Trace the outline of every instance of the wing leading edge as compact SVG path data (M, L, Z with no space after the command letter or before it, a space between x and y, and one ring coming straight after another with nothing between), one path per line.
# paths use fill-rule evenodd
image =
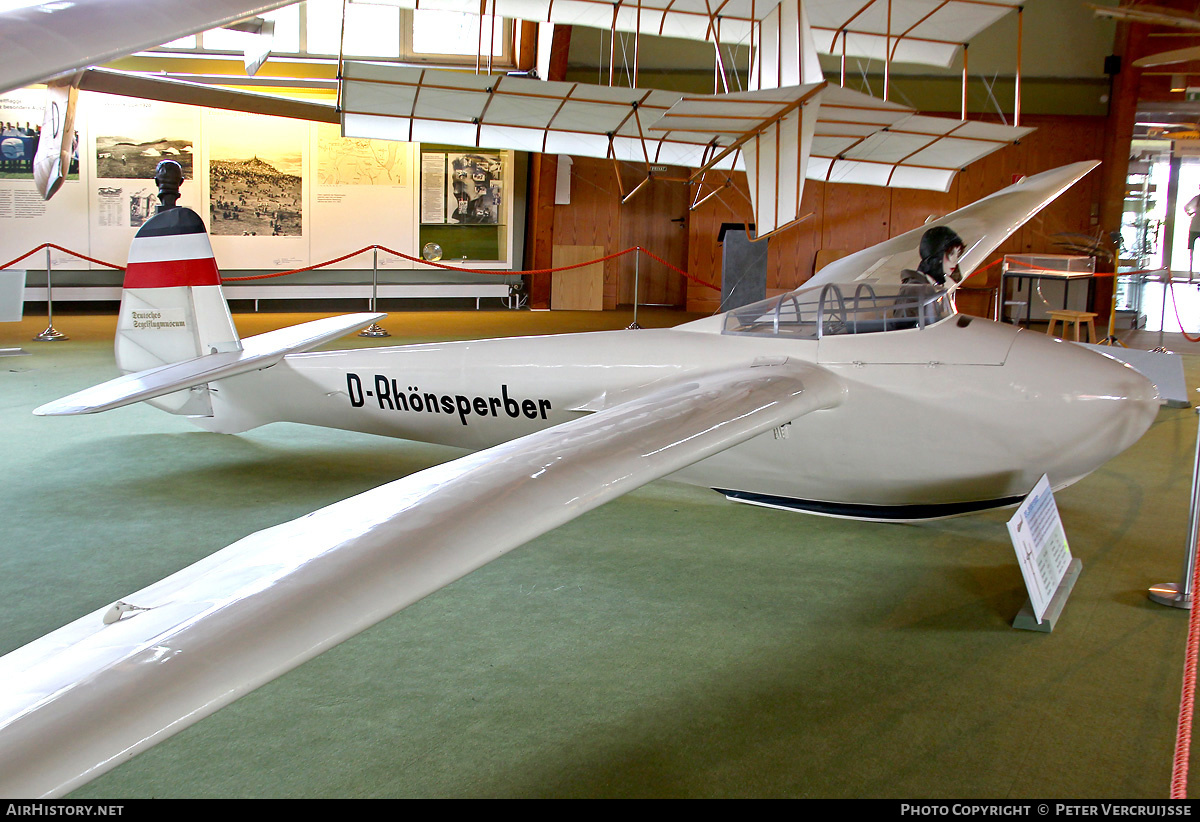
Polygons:
M107 625L103 608L0 658L0 679L9 684L0 695L0 796L55 796L68 792L256 688L518 546L626 492L813 411L836 407L844 396L843 382L817 365L786 362L727 370L663 388L649 395L406 477L281 525L260 531L125 599L138 609Z

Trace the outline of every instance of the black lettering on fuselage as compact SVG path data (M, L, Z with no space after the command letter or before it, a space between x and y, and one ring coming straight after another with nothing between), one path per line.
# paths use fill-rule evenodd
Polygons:
M347 376L347 390L350 401L352 407L357 408L362 407L365 402L363 395L361 379L357 374L348 371Z
M377 399L380 409L384 408L384 403L387 402L387 407L395 410L391 397L388 380L384 375L375 375L375 386Z
M501 418L502 414L512 419L547 420L553 403L546 398L519 398L511 395L507 384L502 384L498 395L489 393L476 396L457 394L440 394L434 391L424 391L416 385L405 386L396 379L380 374L373 375L374 391L364 390L361 377L357 373L347 372L347 392L352 408L364 407L366 397L375 396L379 409L402 412L443 414L457 417L461 425L469 425L471 417Z

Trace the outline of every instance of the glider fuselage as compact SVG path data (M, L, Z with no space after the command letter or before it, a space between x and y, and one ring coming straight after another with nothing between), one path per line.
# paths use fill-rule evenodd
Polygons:
M736 365L790 360L816 363L840 378L846 386L844 403L705 459L672 476L681 481L731 492L744 501L871 519L923 519L1012 503L1028 492L1044 472L1058 488L1078 480L1135 442L1157 414L1158 398L1152 383L1122 363L1052 338L978 318L954 315L923 329L829 336L812 340L713 333L714 323L705 320L675 329L602 332L425 344L290 355L275 367L215 384L213 419L195 421L212 430L234 432L272 421L288 421L477 449L485 448L648 393L665 382Z

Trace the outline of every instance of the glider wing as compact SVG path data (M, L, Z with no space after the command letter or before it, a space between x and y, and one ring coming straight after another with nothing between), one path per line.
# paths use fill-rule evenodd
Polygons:
M64 794L245 694L529 540L635 488L811 412L834 407L843 400L843 382L818 365L788 362L724 370L669 386L645 396L406 477L294 520L256 533L167 578L0 658L0 787L0 796L51 796Z

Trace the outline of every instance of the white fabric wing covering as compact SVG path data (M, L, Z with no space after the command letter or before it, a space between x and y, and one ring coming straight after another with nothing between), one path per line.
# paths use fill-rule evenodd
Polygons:
M485 13L518 19L611 30L677 38L735 43L749 40L751 19L760 19L778 5L781 0L729 0L723 3L700 0L648 0L614 3L609 0L486 0ZM449 10L477 14L480 10L479 0L382 0L387 4L409 9ZM710 21L710 8L719 16L715 27Z
M816 126L807 178L838 182L946 191L958 170L984 156L1029 134L1033 129L917 115L911 109L839 87L829 87L822 93L821 117Z
M818 52L883 61L890 51L892 61L949 67L963 44L1023 4L1006 0L982 3L969 0L807 0L804 4ZM787 27L795 15L796 0L783 0L784 14L780 14L781 0L730 0L724 3L701 0L623 0L614 4L611 0L486 0L486 13L518 19L698 40L750 44L752 19L762 23L753 39L765 39L772 49L771 34ZM451 10L478 14L481 6L477 0L380 0L404 8ZM716 16L717 25L710 23L710 12Z
M916 115L910 108L842 88L810 84L720 95L684 95L680 93L383 65L351 61L345 64L343 131L347 136L426 142L604 158L644 164L667 164L699 168L719 156L715 169L746 169L760 235L798 218L803 179L946 191L959 168L1029 133L1031 129ZM721 149L741 147L721 157Z
M1024 4L1002 0L985 3L943 0L806 0L805 4L817 49L821 53L884 61L889 56L895 62L950 66L962 44L968 42L985 29Z

